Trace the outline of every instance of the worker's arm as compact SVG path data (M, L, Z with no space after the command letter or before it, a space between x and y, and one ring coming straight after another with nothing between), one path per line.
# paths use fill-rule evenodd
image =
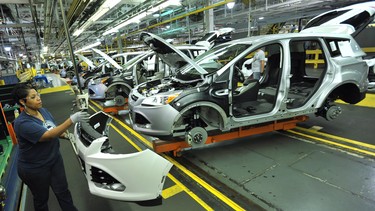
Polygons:
M259 62L261 63L260 68L260 72L263 73L264 71L265 62L266 61L262 60Z

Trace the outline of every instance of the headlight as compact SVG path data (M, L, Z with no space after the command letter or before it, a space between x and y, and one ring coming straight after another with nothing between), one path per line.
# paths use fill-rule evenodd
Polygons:
M172 93L168 95L155 95L151 97L148 97L143 100L142 105L164 105L168 104L174 100L174 99L180 95L181 91L179 92Z
M105 77L101 79L101 83L104 84L105 84L105 83L109 78L110 77Z

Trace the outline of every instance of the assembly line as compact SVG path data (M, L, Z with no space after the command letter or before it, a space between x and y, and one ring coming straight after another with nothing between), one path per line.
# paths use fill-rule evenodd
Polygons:
M22 49L16 43L4 42L19 25L0 31L8 37L2 39L5 51L1 50L0 99L1 120L0 125L0 210L32 211L37 210L213 210L375 210L375 142L373 129L375 122L375 49L374 34L375 1L341 2L296 1L170 0L152 0L116 1L104 0L59 2L60 13L53 5L58 1L34 2L35 9L31 11L33 21L44 13L44 35L40 27L36 45L23 43L26 56L21 55ZM14 12L11 3L6 2L0 7L3 20L10 22L16 10L19 19L27 5L16 2ZM42 44L54 48L54 52L41 48ZM36 50L30 50L27 45L34 46Z

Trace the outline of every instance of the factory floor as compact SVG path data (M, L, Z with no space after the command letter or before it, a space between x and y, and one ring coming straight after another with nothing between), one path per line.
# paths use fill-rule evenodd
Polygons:
M184 151L181 157L173 157L170 153L160 155L174 164L163 187L163 205L151 207L142 206L132 202L119 201L103 198L90 194L86 180L69 141L61 139L61 151L63 156L70 190L77 208L81 211L104 210L112 211L123 210L275 210L330 210L375 210L375 141L374 137L375 113L375 94L369 92L363 104L357 105L340 104L343 110L343 114L333 121L327 121L321 117L310 116L307 121L299 123L295 129L284 131L276 131L206 146L202 148ZM127 116L114 116L115 120L110 128L110 142L116 152L121 153L138 152L130 142L135 143L142 149L146 149L151 143L146 143L150 138L136 133L127 125ZM47 90L42 96L43 106L51 112L59 124L71 115L72 101L76 98L68 87L57 92ZM24 211L33 211L32 194L27 190ZM49 204L50 210L61 210L51 190ZM98 103L90 103L90 114L102 109Z

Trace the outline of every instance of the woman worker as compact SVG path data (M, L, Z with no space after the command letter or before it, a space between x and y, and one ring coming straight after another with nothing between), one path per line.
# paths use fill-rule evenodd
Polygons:
M17 164L18 168L18 174L21 179L29 188L33 194L34 207L36 211L48 210L49 187L51 187L57 199L62 210L66 211L77 210L73 203L72 197L69 190L62 157L59 150L59 137L64 137L68 128L77 122L89 120L89 114L85 112L78 112L72 115L61 124L56 126L54 119L47 109L43 108L40 94L30 84L18 84L13 91L14 100L25 108L16 119L14 123L14 127L19 145L19 152Z

